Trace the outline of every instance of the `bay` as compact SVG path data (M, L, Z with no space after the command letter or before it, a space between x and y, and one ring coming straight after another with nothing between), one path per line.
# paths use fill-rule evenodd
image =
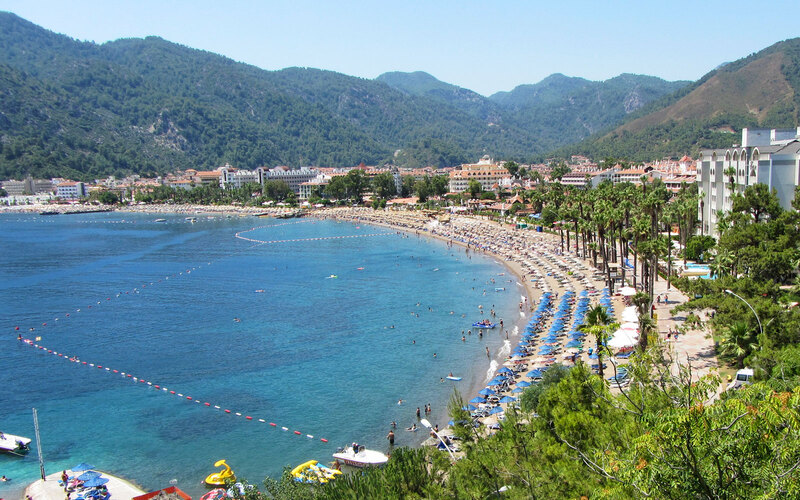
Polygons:
M240 475L255 483L311 458L327 462L337 447L353 441L388 452L386 437L391 420L398 422L397 445L417 445L428 434L401 430L415 422L415 407L432 406L431 422L444 426L449 419L445 408L455 386L465 392L485 381L489 364L485 347L495 353L507 348L504 333L492 330L479 339L476 332L461 342L462 332L492 308L510 325L518 315L514 281L497 261L432 239L379 227L316 219L283 220L198 215L195 224L178 215L160 215L115 213L49 216L0 214L0 321L3 362L0 379L4 391L0 431L33 437L31 407L39 409L43 451L48 474L86 460L103 470L130 479L148 490L169 486L171 480L193 496L205 491L201 482L221 457ZM13 481L0 486L0 496L12 497L40 475L35 450L23 458L0 456L0 470ZM33 340L47 349L37 349L17 340L18 332ZM449 372L465 377L461 383L441 382ZM48 349L81 359L79 363L48 353ZM493 291L502 282L507 291Z

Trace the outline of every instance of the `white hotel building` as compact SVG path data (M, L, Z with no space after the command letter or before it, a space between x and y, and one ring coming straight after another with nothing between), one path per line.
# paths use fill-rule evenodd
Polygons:
M800 129L746 129L742 130L741 145L735 145L726 149L703 150L697 164L697 181L700 195L699 212L702 234L716 236L717 216L718 212L727 213L732 209L732 193L743 193L746 187L759 183L766 184L771 190L775 190L781 205L784 209L790 209L795 189L800 183Z

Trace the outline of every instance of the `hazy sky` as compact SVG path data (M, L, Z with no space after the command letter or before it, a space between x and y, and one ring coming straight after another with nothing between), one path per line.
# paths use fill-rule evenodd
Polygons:
M723 62L736 60L784 39L800 36L797 1L746 2L737 0L588 1L416 0L383 1L317 0L256 1L232 0L0 0L0 10L10 11L44 28L76 38L100 43L120 38L154 35L191 47L203 49L269 70L295 66L320 68L371 79L386 71L425 71L444 81L487 95L526 83L535 83L555 72L601 81L623 73L649 74L669 80L695 80Z

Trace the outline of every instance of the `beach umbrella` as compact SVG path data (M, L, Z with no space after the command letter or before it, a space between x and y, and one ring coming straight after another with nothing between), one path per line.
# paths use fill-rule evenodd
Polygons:
M527 387L531 385L529 382L525 381L521 381L517 383L517 387Z
M598 359L598 355L595 353L590 355L589 354L589 359Z
M478 392L480 393L479 394L486 396L494 395L496 393L491 389L490 389L487 387Z
M566 347L571 348L577 348L582 347L582 343L581 342L577 340L573 340L566 344Z
M101 473L94 471L86 471L77 478L78 480L83 481L87 481L94 478L101 476Z
M504 409L498 406L489 411L489 414L492 415L504 412Z
M486 385L491 387L494 386L502 385L503 383L503 381L501 380L493 379Z
M96 477L84 482L83 486L86 487L90 488L94 487L101 486L109 482L109 479L104 477Z
M524 388L522 387L517 387L510 392L515 393L517 393L516 394L524 392Z
M80 472L94 469L95 467L84 462L81 462L81 463L70 469L74 472Z
M486 399L481 397L476 397L469 401L469 402L474 404L485 403L486 401Z
M512 373L514 372L510 369L506 367L503 367L498 370L498 373Z
M540 369L535 369L529 372L528 371L527 377L530 378L540 378L544 375Z
M505 396L498 401L501 403L508 403L516 401L516 398L514 397L509 396Z

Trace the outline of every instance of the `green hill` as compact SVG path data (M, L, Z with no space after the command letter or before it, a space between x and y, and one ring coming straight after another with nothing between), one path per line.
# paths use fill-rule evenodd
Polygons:
M642 161L685 154L696 154L699 149L729 146L737 138L732 134L744 127L771 127L788 128L797 127L800 108L800 37L777 43L755 54L718 67L693 84L655 101L630 117L621 125L597 135L579 144L561 149L560 154L581 153L599 157L610 156Z

